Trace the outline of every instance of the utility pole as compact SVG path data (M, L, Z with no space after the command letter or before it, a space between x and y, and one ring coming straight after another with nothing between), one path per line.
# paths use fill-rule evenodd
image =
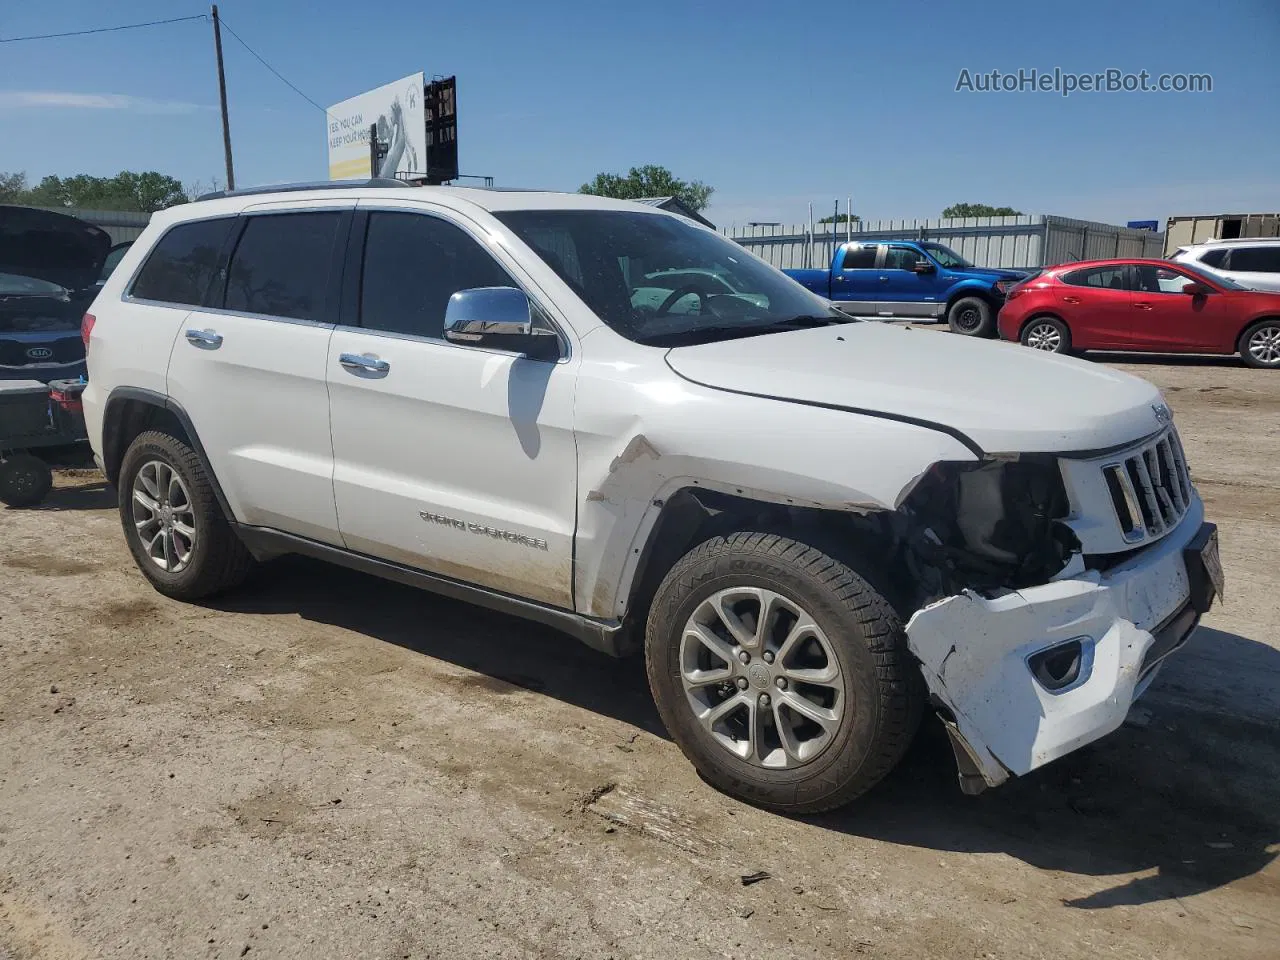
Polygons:
M218 8L215 3L212 7L212 19L216 56L221 112L227 186L228 190L235 190L235 182L229 126L228 109Z

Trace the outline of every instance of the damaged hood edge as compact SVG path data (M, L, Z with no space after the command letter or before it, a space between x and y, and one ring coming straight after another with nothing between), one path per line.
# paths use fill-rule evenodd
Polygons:
M1164 426L1155 409L1163 407L1159 391L1144 380L1094 364L1004 344L872 322L855 322L828 327L771 334L670 349L665 359L669 367L682 378L708 388L906 422L948 434L976 453L1062 453L1122 446L1147 436Z

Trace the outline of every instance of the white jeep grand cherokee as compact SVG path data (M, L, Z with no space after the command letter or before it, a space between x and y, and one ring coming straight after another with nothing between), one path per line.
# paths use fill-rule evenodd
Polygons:
M238 192L160 212L119 265L84 320L91 378L83 400L94 452L118 493L123 530L140 569L162 594L192 601L235 587L259 559L304 553L554 625L611 654L644 650L653 694L670 734L710 783L749 802L789 812L821 811L859 796L895 766L928 703L948 729L967 792L1025 773L1117 728L1164 658L1184 642L1221 587L1215 528L1206 522L1168 408L1147 382L1088 363L998 344L849 319L733 243L682 218L644 206L587 196L371 185Z

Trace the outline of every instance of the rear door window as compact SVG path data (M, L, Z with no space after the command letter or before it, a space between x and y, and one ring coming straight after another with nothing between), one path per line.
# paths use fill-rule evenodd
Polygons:
M1275 244L1232 248L1227 261L1229 270L1240 272L1280 273L1280 242Z
M129 294L135 298L188 306L203 306L211 283L217 271L220 254L236 218L229 217L189 222L177 225L164 234L150 254L134 281Z
M857 245L846 247L842 266L842 270L861 269L873 269L875 266L879 245Z
M225 309L274 317L323 322L327 321L326 300L335 244L343 214L337 211L258 215L249 218L230 261L225 297Z
M1128 266L1121 265L1109 267L1090 268L1074 271L1061 276L1062 281L1067 284L1098 289L1127 290L1129 286L1127 278Z
M1219 268L1223 266L1228 251L1224 248L1218 248L1206 251L1198 258L1200 262L1207 266L1214 268Z

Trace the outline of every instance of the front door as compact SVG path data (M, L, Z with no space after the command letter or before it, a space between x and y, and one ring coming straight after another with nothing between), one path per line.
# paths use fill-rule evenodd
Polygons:
M168 372L168 393L188 412L236 519L246 524L267 527L329 543L339 543L332 484L333 461L325 374L329 342L335 325L341 264L354 203L323 202L280 205L266 204L244 211L227 268L217 277L207 305L190 311L173 341Z
M1232 330L1223 338L1224 320L1223 312L1231 308L1218 291L1194 297L1183 292L1185 285L1191 283L1203 283L1202 279L1169 265L1134 264L1134 290L1131 296L1132 338L1135 345L1148 350L1178 352L1221 352L1225 342L1231 345Z
M911 247L891 244L886 250L879 273L880 301L877 306L877 313L898 317L938 317L940 308L939 296L945 304L945 290L935 263L932 271L920 273L914 269L917 262L929 259Z
M348 549L562 608L572 608L572 551L576 517L576 451L572 425L576 359L549 362L446 342L441 338L446 306L452 293L473 287L522 286L474 237L479 227L430 213L419 204L358 213L350 240L363 255L348 257L360 280L347 276L354 293L344 304L343 323L332 336L327 369L335 462L334 487L341 533Z

